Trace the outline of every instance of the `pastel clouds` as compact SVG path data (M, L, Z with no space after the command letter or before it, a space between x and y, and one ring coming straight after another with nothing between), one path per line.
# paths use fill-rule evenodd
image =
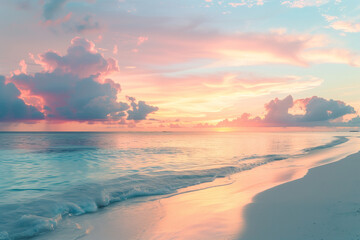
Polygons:
M322 16L327 20L325 21L329 22L329 27L335 30L337 30L346 33L356 33L360 32L360 22L350 19L342 19L336 16L328 15L324 14Z
M138 47L139 46L143 44L144 42L148 41L149 38L145 36L140 36L139 38L138 36L137 43Z
M323 63L334 63L347 64L351 66L358 67L360 66L360 56L357 54L348 50L345 49L333 48L324 49L326 48L322 49L314 49L310 51L306 52L303 53L304 58L308 59L309 62L318 63L318 64Z
M267 113L264 119L265 123L277 124L282 126L291 125L324 125L324 122L337 119L346 115L355 113L354 107L347 105L341 101L331 100L333 99L328 100L314 96L310 98L301 99L295 100L299 104L303 106L305 113L296 115L289 113L289 109L294 108L295 103L291 95L281 100L277 98L271 101L267 104L265 106Z
M342 21L338 20L340 21L335 21L330 23L330 27L336 30L342 31L348 33L356 33L360 32L360 24L359 22L351 21Z
M196 61L203 65L195 67L206 69L213 69L217 68L269 64L283 64L307 67L311 64L324 63L336 63L356 65L360 58L360 56L348 49L331 47L333 41L326 36L318 34L305 34L287 33L285 29L281 28L265 32L251 32L228 34L209 31L202 31L191 29L176 29L170 30L167 34L161 31L150 34L151 41L141 45L141 49L133 48L131 52L129 48L118 46L118 50L121 50L126 56L126 62L122 66L139 66L143 68L153 68L160 65L161 69L172 68L174 64L182 64L186 63L190 64ZM321 58L321 62L316 61Z
M54 51L49 51L43 54L40 54L38 60L36 60L37 63L42 65L45 70L51 72L55 70L55 69L60 70L65 73L71 73L79 76L80 77L88 77L92 75L106 75L112 72L115 72L119 70L116 59L111 58L105 59L101 54L96 51L94 43L82 38L77 37L71 40L71 44L67 51L67 54L63 56Z
M30 95L41 98L45 103L45 111L48 118L63 120L106 120L113 115L117 115L118 113L128 109L128 105L125 103L117 102L117 95L120 90L120 84L115 84L112 80L108 79L103 83L99 83L97 79L93 77L81 78L75 75L68 73L64 73L58 70L50 72L37 73L34 75L27 75L25 74L15 75L10 79L23 89L30 91Z
M306 59L302 58L301 53L307 49L322 46L323 42L323 37L319 36L288 34L268 33L252 33L222 34L214 32L206 32L187 30L182 30L172 34L168 34L158 33L151 36L152 41L142 47L140 52L135 56L131 56L130 61L133 57L134 62L130 65L149 64L153 65L156 64L164 66L170 64L174 64L197 60L198 59L207 59L212 62L221 65L253 65L267 63L285 63L299 65L303 65L307 64Z
M239 0L239 1L227 3L231 6L234 7L243 6L252 7L258 5L258 6L260 5L264 5L264 0Z
M21 93L17 87L12 83L5 83L5 76L0 76L0 122L12 122L32 120L37 120L44 119L44 114L37 110L34 106L26 104L20 97Z
M160 109L159 108L154 106L147 105L144 101L139 101L137 104L135 98L131 97L128 97L128 98L131 103L130 102L131 109L126 112L128 113L127 120L133 120L137 121L146 119L146 116L151 113L156 111Z
M306 7L317 6L317 7L328 3L331 1L329 0L290 0L286 1L283 1L282 4L286 5L292 8L302 8Z
M131 101L131 106L126 103L118 101L118 95L121 91L120 85L107 77L110 73L118 71L117 61L111 58L105 59L103 55L99 53L95 47L94 43L82 38L77 37L72 40L66 55L60 55L54 51L50 51L39 55L39 59L34 60L43 67L43 71L32 74L26 74L26 72L16 72L8 79L28 94L25 99L35 102L42 102L43 114L46 119L84 121L116 121L127 115L125 111L132 107L130 114L135 114L137 119L129 117L129 120L136 120L138 121L146 119L147 115L158 110L158 108L147 105L143 100L136 104L135 100Z
M19 65L20 69L15 70L14 73L17 74L23 73L27 73L27 65L24 59L22 59L19 63Z
M357 121L357 117L349 122L338 123L332 123L332 121L339 119L347 115L356 113L353 107L341 101L329 99L329 100L315 96L310 98L300 99L294 101L292 96L290 95L283 99L275 98L265 105L266 113L263 118L257 117L253 117L249 114L244 114L240 117L233 120L224 120L215 125L218 127L252 127L256 126L275 127L305 127L347 125ZM291 113L290 110L297 106L301 106L304 113L296 114Z

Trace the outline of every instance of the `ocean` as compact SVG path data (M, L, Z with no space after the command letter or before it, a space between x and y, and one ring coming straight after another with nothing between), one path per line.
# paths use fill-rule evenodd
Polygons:
M210 183L219 178L229 178L232 174L251 170L258 166L294 157L310 155L319 150L341 145L349 140L348 133L320 132L283 132L277 133L211 132L136 132L126 133L74 132L46 132L38 133L18 132L14 133L2 132L0 136L0 240L19 239L26 239L48 234L61 226L64 219L96 212L120 202L126 201L130 202L140 198L145 200L164 197L177 192L184 188L205 183Z

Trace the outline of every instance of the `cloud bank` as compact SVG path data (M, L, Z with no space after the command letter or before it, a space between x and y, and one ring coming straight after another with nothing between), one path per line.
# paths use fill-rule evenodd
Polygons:
M143 101L136 103L135 99L130 100L130 104L118 101L118 95L121 91L120 85L107 77L109 73L118 71L117 61L111 58L105 59L103 55L99 53L95 47L94 43L82 38L74 38L65 55L61 55L56 52L51 50L34 58L35 62L41 65L44 70L34 74L16 73L8 79L29 94L31 102L35 99L42 104L43 113L38 112L43 118L59 120L94 121L116 121L128 114L127 120L134 120L138 121L146 119L147 115L158 110L158 108L148 105Z
M244 114L240 117L233 120L229 120L227 119L222 121L217 124L218 127L240 127L257 126L280 127L304 127L327 126L337 126L346 125L351 122L355 122L358 120L355 118L349 122L340 122L334 123L335 120L340 120L343 116L356 113L353 107L344 103L344 102L332 99L328 100L320 97L314 96L310 98L300 99L294 101L292 96L290 95L283 99L275 98L265 105L266 113L263 118L257 117L251 118L250 114ZM294 109L302 112L300 113L290 113Z

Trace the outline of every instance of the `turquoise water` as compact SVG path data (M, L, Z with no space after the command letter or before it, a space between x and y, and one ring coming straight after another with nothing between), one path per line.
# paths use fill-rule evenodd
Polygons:
M149 196L170 194L182 188L210 181L274 161L280 161L293 156L310 154L318 149L328 148L345 142L348 138L340 137L335 133L310 133L305 133L0 133L0 239L25 239L53 230L62 222L62 218L94 212L115 202L130 201L135 198Z

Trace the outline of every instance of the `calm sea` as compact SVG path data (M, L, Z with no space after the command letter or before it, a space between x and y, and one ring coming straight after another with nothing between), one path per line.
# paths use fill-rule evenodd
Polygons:
M148 196L164 195L176 192L181 188L212 181L274 161L280 161L293 156L310 154L318 149L329 148L347 141L346 137L338 137L338 133L318 133L312 132L294 133L175 133L161 132L163 133L0 133L0 240L29 238L45 232L54 230L61 223L63 218L94 212L113 203Z

